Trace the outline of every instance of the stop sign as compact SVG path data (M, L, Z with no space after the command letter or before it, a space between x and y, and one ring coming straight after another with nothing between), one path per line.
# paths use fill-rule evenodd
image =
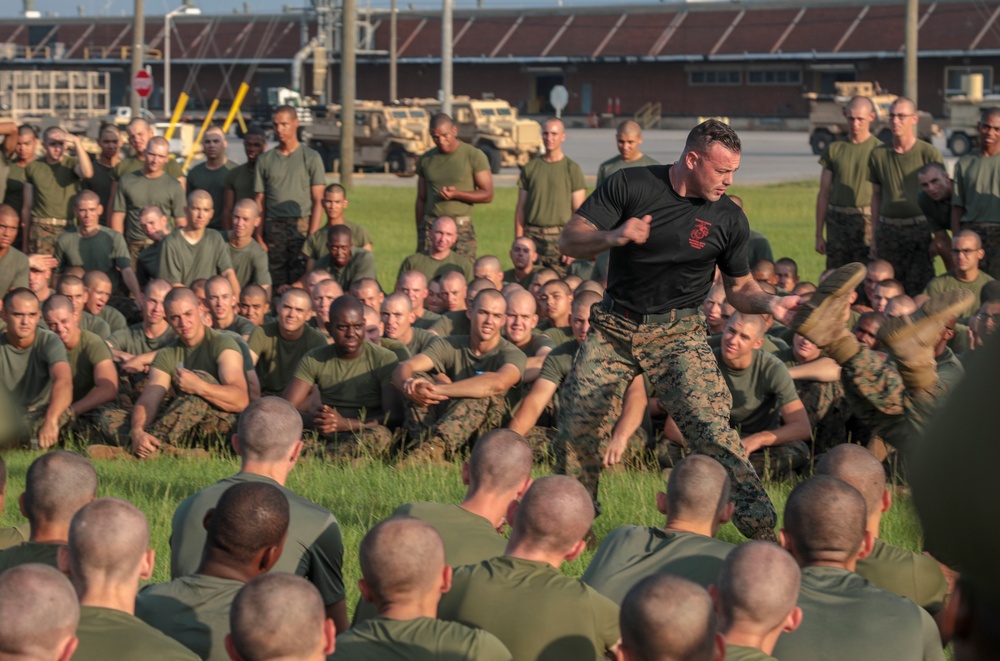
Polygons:
M138 96L142 98L146 98L150 96L153 88L153 80L151 74L144 70L139 70L136 74L133 81L133 86Z

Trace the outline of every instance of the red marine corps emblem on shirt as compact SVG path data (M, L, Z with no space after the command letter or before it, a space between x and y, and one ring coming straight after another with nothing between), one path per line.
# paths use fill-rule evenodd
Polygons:
M706 246L703 240L709 235L712 224L706 221L695 218L695 226L692 230L689 240L689 244L694 248L699 250Z

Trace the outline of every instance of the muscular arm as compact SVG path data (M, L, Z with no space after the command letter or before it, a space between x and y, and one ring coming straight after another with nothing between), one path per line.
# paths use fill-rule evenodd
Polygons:
M800 300L798 296L788 296L784 297L774 296L764 292L750 274L738 277L730 276L723 273L722 277L727 299L738 311L749 314L771 314L779 321L785 325L791 325L793 315L792 311L798 304Z
M124 225L126 214L125 212L115 211L110 215L110 226L113 230L123 234L124 232Z
M600 230L589 220L578 214L574 214L561 233L559 243L560 252L570 257L581 259L594 259L597 255L611 247L624 245L630 242L644 243L648 237L651 217L647 215L642 218L631 218L611 231Z
M497 372L488 372L466 379L447 384L440 384L435 388L439 394L452 398L467 398L478 399L503 394L521 379L521 372L516 366L507 364L502 366Z
M529 393L525 396L509 424L508 428L522 435L526 434L537 422L539 417L551 400L558 388L557 384L547 379L538 379L534 383Z
M64 360L51 364L48 370L51 384L51 391L50 398L42 426L39 430L38 437L40 446L44 448L53 446L58 440L58 422L64 411L72 405L72 373L69 363Z
M527 191L523 189L519 189L517 202L514 217L514 235L516 239L524 236L524 215L527 198Z
M418 176L417 181L417 193L415 201L415 214L416 226L419 227L425 214L425 210L427 194L426 182L422 176Z
M881 185L872 182L871 209L871 231L872 231L870 252L872 259L877 258L876 231L880 216L879 212L881 203Z
M261 214L261 221L254 230L254 237L261 246L266 252L267 248L263 238L263 229L266 219L265 198L264 193L255 193L255 200Z
M840 380L841 367L832 359L827 357L823 357L816 360L803 364L787 368L790 375L794 380L821 382L834 382Z
M190 392L202 398L214 407L230 413L240 413L249 403L248 388L244 371L242 355L238 351L226 350L219 355L218 362L219 384L213 384L198 378L199 383Z
M146 433L146 428L153 420L160 405L165 397L170 386L170 375L158 369L151 368L146 386L134 406L131 418L131 431L132 449L133 453L143 456L152 452L158 447L158 440ZM148 439L152 439L156 444L149 444Z
M241 292L241 287L233 268L231 268L224 271L222 274L230 283L234 292L234 299L238 299ZM245 340L249 338L244 337Z
M759 432L748 436L742 439L748 454L762 448L810 438L811 428L805 408L800 400L795 400L781 407L782 425L776 429Z
M405 385L407 381L413 378L415 373L420 372L426 372L432 370L434 366L433 362L429 357L424 354L418 354L401 363L393 373L392 380L394 387L401 392L406 393Z
M603 458L603 466L609 466L619 463L627 446L628 441L640 426L648 406L644 380L642 375L637 375L627 389L624 397L622 413L612 430L610 442Z
M16 147L18 127L16 123L9 121L0 122L0 136L3 136L3 141L0 147L5 155L9 155L13 153Z
M312 205L308 235L310 235L316 232L320 229L323 218L323 212L322 202L325 186L323 185L312 185L310 191L311 193Z
M815 213L816 227L816 234L815 238L816 248L816 252L820 254L826 254L826 242L824 238L824 229L829 201L829 194L832 183L833 172L825 167L821 173L820 186L817 196Z
M552 349L548 347L542 347L548 350L543 353L540 349L539 354L528 357L522 379L523 383L533 383L538 377L541 369L544 363L545 357Z
M586 189L581 189L572 192L571 197L571 211L575 214L586 199Z
M79 140L75 135L69 134L66 138L74 143L76 157L78 161L74 171L81 180L91 179L94 175L94 168L88 152L84 149Z
M463 191L457 190L453 192L452 199L472 204L485 204L492 201L494 193L492 173L488 169L474 174L475 189L471 191Z
M94 366L94 387L78 401L71 404L75 415L80 415L112 401L118 396L118 377L113 360L104 360Z

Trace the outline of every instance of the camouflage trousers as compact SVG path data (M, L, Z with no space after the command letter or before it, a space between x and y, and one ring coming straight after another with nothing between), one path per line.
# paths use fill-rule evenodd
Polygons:
M964 223L960 229L970 229L976 232L981 238L985 255L980 264L981 269L995 278L1000 278L1000 222L989 222L985 223Z
M270 218L265 221L263 227L263 237L268 249L268 260L274 289L277 290L280 286L293 284L305 274L305 258L301 252L309 227L310 218Z
M929 389L910 389L906 388L898 371L883 358L863 345L860 352L842 365L841 380L846 398L859 422L870 429L905 456L911 449L938 401L944 396L944 389L939 383Z
M837 207L830 205L827 210L826 219L826 269L833 269L854 262L866 263L869 259L869 254L872 234L870 209L866 207L852 210L845 207Z
M757 474L773 480L780 480L787 479L803 469L809 462L811 454L809 445L803 441L794 441L790 443L771 446L751 453L748 458ZM656 447L657 458L662 468L672 467L691 452L688 448L680 444L670 442L664 439L659 442Z
M590 333L574 358L573 367L563 384L557 437L555 442L556 472L574 476L584 484L597 502L602 459L614 422L620 417L626 388L637 374L645 372L653 387L655 395L665 404L693 451L717 459L731 475L736 510L733 522L746 537L774 539L773 529L777 520L775 510L747 456L737 433L729 424L732 397L719 371L714 355L705 340L706 328L704 317L698 313L669 323L640 324L595 305L592 312Z
M67 221L62 219L49 219L31 218L28 233L28 254L40 254L53 255L57 239L66 231Z
M134 271L137 269L139 254L147 247L154 243L150 240L145 238L141 240L127 240L127 246L132 267Z
M806 411L813 431L813 448L816 455L823 453L847 441L847 426L851 413L850 407L845 398L842 384L838 382L795 381L796 389Z
M457 226L458 236L456 243L453 247L454 251L475 263L477 250L477 240L474 226L470 216L459 216L454 218ZM433 223L437 217L426 214L417 225L417 252L427 252L430 245L430 236Z
M408 451L442 450L445 456L459 455L472 446L480 435L500 426L507 412L506 400L501 394L483 398L457 398L445 401L434 407L407 406L405 428L410 441Z
M562 262L562 254L559 248L559 241L562 231L562 226L551 227L525 226L524 231L525 236L532 239L535 243L538 256L537 267L542 268L546 267L555 270L560 278L566 277L567 268Z
M929 251L931 233L929 225L923 215L912 218L880 218L876 231L876 241L878 257L889 261L893 266L896 280L902 283L906 294L912 297L923 292L929 282L935 276L934 267Z
M43 406L36 409L27 411L21 427L18 434L18 445L27 445L34 442L38 437L39 431L44 423L47 412L47 407ZM61 437L72 428L76 420L72 408L67 408L60 416L57 422L58 429Z
M526 440L532 448L535 462L546 462L554 459L553 445L558 433L554 427L534 426L524 435ZM650 442L646 430L640 427L630 436L623 454L624 459L639 457L645 452Z
M366 457L371 458L380 458L388 455L393 443L393 434L386 426L376 425L354 432L342 432L330 434L319 434L319 439L326 444L326 450L327 456L333 459Z

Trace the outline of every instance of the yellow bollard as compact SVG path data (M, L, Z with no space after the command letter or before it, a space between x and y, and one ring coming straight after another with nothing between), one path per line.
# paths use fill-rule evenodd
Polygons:
M245 82L240 84L236 97L222 128L224 133L228 133L230 127L235 118L244 99L249 89L249 87ZM242 116L240 119L241 126L243 125Z
M239 124L244 135L247 133L248 129L247 125L242 114L243 113L238 113L236 118Z
M179 97L170 121L170 124L164 137L169 141L172 137L175 130L179 122L190 96L185 93L181 93Z
M204 135L214 119L214 115L219 105L219 101L216 97L211 105L195 141L192 144L182 169L186 173L193 159L196 148L203 138Z

